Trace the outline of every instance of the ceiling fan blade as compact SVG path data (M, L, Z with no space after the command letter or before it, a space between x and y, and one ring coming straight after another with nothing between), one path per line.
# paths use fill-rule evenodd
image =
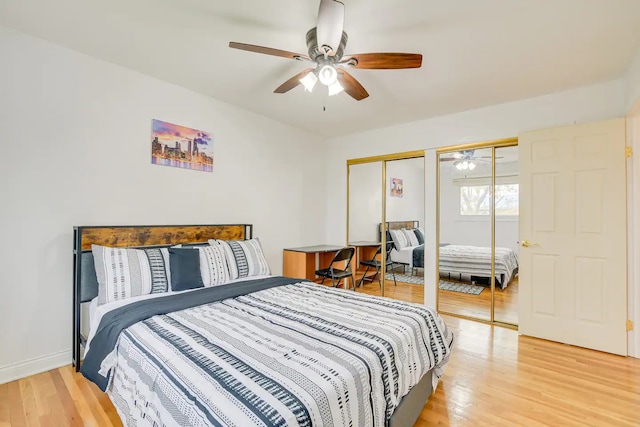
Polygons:
M309 57L301 54L277 49L254 45L242 43L234 42L230 42L229 45L230 48L238 49L258 53L287 58L296 60L300 60L311 61Z
M289 91L302 83L299 81L310 72L314 69L308 68L299 73L292 77L274 90L274 93L285 93Z
M321 0L318 13L317 27L316 32L318 49L322 52L327 51L329 56L334 56L341 42L344 24L344 20L345 12L343 3L336 0Z
M358 54L345 56L340 62L346 66L363 69L395 69L420 68L422 64L422 55L409 53L367 53L365 54Z
M440 158L440 162L445 162L458 160L459 159L453 158Z
M337 69L338 79L343 88L346 93L358 101L363 99L369 96L369 95L363 86L351 75L342 69Z

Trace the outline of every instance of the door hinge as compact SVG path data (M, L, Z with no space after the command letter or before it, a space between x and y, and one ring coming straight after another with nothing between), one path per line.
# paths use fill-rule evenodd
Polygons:
M633 151L632 147L626 146L625 148L625 152L626 158L628 158L632 157L633 153Z
M626 331L632 331L633 329L633 321L631 320L627 320L626 323Z

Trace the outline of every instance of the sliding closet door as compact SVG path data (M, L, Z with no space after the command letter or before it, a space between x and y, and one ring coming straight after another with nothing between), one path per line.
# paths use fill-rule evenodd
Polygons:
M425 164L424 157L412 158L386 161L385 206L385 220L393 234L389 240L393 246L389 254L391 264L387 265L385 296L406 301L420 303L424 302L424 240L423 236L425 211Z
M518 145L509 147L496 147L495 152L495 241L496 283L494 299L494 320L498 322L518 325L518 284L519 218L519 176Z
M358 290L373 290L381 292L382 290L375 275L375 268L367 271L366 265L360 262L372 259L380 244L379 228L383 218L383 161L349 165L348 206L348 245L355 247L355 255L351 265L356 274L358 284L366 270L367 276Z
M492 148L483 148L439 153L439 186L438 190L439 210L439 257L438 264L439 276L438 307L440 311L488 321L492 321L492 270L491 266L492 244Z

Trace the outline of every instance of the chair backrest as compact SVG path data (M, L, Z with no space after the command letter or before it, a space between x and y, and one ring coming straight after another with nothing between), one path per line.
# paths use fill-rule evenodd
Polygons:
M387 241L386 244L386 259L389 260L390 260L390 256L391 252L394 247L394 245L393 241Z
M339 262L348 260L346 264L344 270L348 270L355 251L354 247L345 247L336 252L331 262L332 266L335 262Z

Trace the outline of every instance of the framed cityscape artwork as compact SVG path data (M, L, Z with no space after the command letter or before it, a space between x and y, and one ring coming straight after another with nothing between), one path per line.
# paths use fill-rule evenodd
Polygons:
M152 121L151 149L152 153L152 164L182 168L209 172L213 172L213 137L212 133L194 129L154 119Z

